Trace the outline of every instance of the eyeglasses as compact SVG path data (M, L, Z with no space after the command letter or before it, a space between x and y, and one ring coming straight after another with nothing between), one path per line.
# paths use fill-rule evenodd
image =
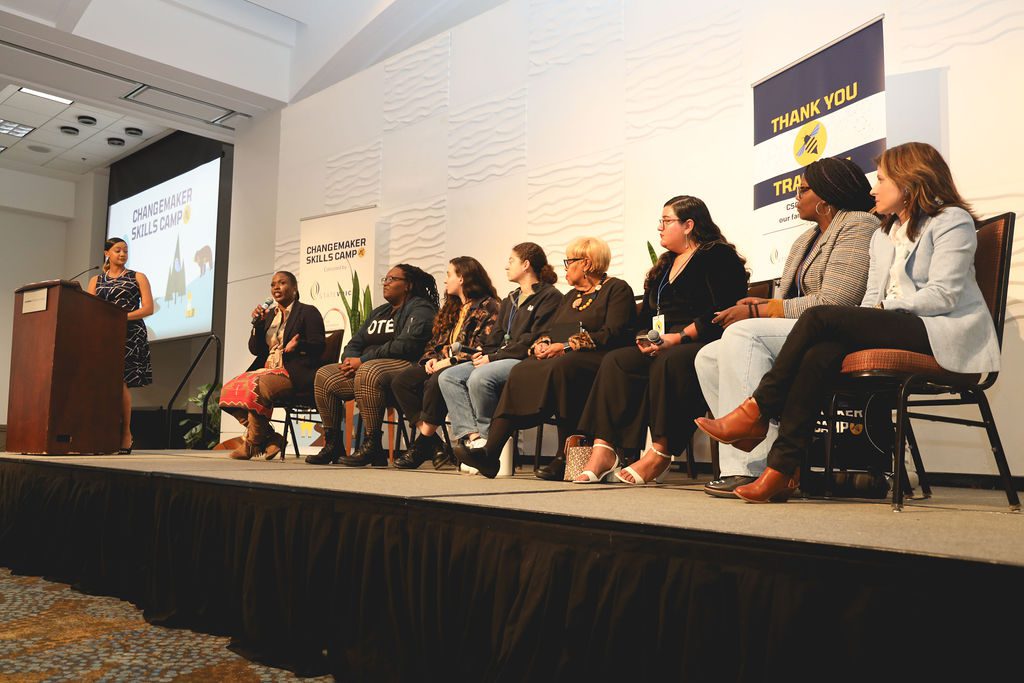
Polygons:
M389 284L396 281L405 281L407 278L391 276L386 276L381 279L381 284L384 285Z
M657 221L660 227L666 227L668 223L675 222L682 222L677 218L661 218Z
M568 269L572 263L583 260L587 257L576 257L574 258L569 258L563 259L564 268Z
M796 198L800 198L802 194L813 190L808 186L801 185L797 187L796 194Z

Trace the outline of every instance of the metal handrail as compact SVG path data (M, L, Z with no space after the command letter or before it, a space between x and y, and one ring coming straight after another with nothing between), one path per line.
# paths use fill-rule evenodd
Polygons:
M182 380L167 404L167 447L170 448L173 430L173 405L201 359L212 342L216 341L216 354L214 378L203 400L203 405L201 425L201 431L204 441L207 435L208 419L208 405L210 397L220 382L220 375L222 360L222 342L216 334L210 334L205 341Z

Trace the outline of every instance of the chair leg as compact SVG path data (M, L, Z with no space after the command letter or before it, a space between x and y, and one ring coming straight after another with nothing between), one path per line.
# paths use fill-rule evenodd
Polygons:
M833 485L833 477L832 454L834 442L836 414L836 406L838 397L837 393L833 392L829 404L828 411L826 417L827 426L825 452L824 457L824 478L823 495L827 498L831 497Z
M897 403L896 407L897 413L895 437L893 447L893 481L892 510L901 512L903 507L904 492L909 489L909 483L904 466L904 455L906 440L905 427L909 420L907 416L907 402L911 377L904 381L901 385L897 395Z
M537 433L535 445L534 462L534 474L539 470L539 460L542 446L544 422L541 422L537 427Z
M922 493L922 498L930 498L932 494L915 435L911 422L908 418L906 425L906 434L907 440L919 479L919 483Z
M385 420L388 424L388 456L389 464L393 463L394 458L394 454L400 450L400 444L395 435L396 411L392 408L387 408L385 415Z
M291 434L293 446L297 457L299 452L293 417L290 408L285 408L285 422L284 429L285 443L281 453L281 462L284 462L286 456L288 435Z
M345 401L345 411L344 436L343 438L345 453L347 455L352 452L353 442L353 426L355 422L354 414L355 412L355 401Z
M1013 486L1011 475L995 422L988 402L983 390L977 390L971 392L977 401L988 435L991 447L1002 482L1004 486L1011 511L1019 511L1021 507L1017 493Z
M719 443L713 439L709 439L712 475L712 479L715 480L719 479L721 475L719 455Z
M694 443L695 433L690 436L686 449L687 459L687 470L689 478L692 480L696 480L696 465L694 453Z

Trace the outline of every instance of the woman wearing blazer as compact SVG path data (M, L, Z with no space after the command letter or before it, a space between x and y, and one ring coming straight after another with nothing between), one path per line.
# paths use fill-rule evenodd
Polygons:
M805 167L796 197L796 209L800 218L815 224L794 241L786 261L776 299L744 298L714 319L726 328L721 339L706 345L698 352L695 365L703 393L713 414L718 416L748 397L769 369L797 320L806 309L821 305L858 306L864 297L869 261L868 249L872 236L879 226L878 218L866 212L874 208L875 202L863 170L853 161L837 157L821 159ZM719 458L720 477L704 485L705 493L718 497L733 497L735 487L753 482L765 468L767 454L778 432L777 426L770 424L767 438L751 450L743 447L748 444L721 445Z
M221 391L220 408L235 417L247 429L242 445L229 455L236 459L249 459L262 453L270 460L285 447L285 437L275 432L269 422L275 402L296 392L307 392L311 390L325 344L323 319L318 309L300 302L295 275L287 271L278 271L271 280L271 295L276 305L270 308L257 307L252 314L252 331L247 345L256 358L247 371L227 382Z
M923 143L909 143L887 150L878 160L878 182L872 190L878 212L890 215L883 228L872 236L867 290L861 308L823 306L808 310L798 321L770 370L748 400L718 420L697 419L700 428L722 443L764 439L768 418L780 418L779 436L768 453L768 467L755 482L736 488L735 495L751 502L784 501L799 485L801 457L809 445L818 411L839 374L843 356L867 348L892 348L933 355L940 366L954 373L981 373L999 370L999 350L994 325L975 278L974 259L977 244L974 218L955 186L947 164L933 147Z

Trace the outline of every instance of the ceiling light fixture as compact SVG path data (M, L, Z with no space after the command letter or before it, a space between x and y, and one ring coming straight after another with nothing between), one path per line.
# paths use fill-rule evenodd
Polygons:
M124 130L126 135L138 137L143 135L143 129L136 127L126 127Z
M72 126L64 125L59 127L59 131L64 134L72 136L76 136L79 135L79 129Z
M39 153L50 153L52 150L48 147L40 145L28 145L28 150Z
M74 101L69 99L50 94L24 87L20 87L19 91L27 94L32 95L67 105L71 105Z
M91 126L96 124L97 121L95 117L87 115L77 115L77 121L82 124Z
M125 145L125 140L121 138L115 137L108 137L107 140L108 145L119 147Z
M5 146L0 146L0 153L1 153L8 148Z
M0 133L2 133L21 138L34 130L34 127L19 123L2 119L0 119Z

